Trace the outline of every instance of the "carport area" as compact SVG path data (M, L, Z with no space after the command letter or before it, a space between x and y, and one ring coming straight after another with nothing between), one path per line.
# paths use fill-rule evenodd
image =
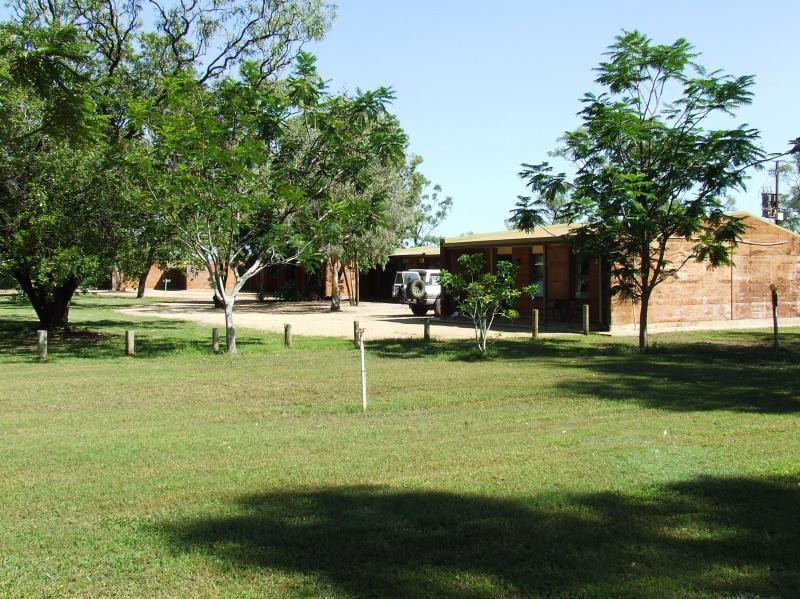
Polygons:
M378 302L363 302L358 306L350 306L344 301L340 312L330 312L328 302L257 302L252 294L248 294L237 302L234 315L236 329L244 328L282 332L285 324L291 324L294 335L353 338L353 321L359 321L369 339L405 338L422 338L424 317L414 317L408 307L402 304ZM214 309L205 292L195 297L189 292L171 294L164 294L165 302L156 304L145 304L133 307L119 309L121 313L192 321L213 326L224 327L224 313ZM475 337L471 321L460 319L434 319L431 311L431 337L442 339L467 339ZM530 330L521 322L519 326L500 325L493 327L492 337L530 336Z

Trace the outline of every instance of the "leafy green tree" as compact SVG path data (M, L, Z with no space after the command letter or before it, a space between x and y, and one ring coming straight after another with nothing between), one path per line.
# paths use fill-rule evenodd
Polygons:
M560 187L555 187L533 196L518 196L517 209L522 208L524 213L530 214L534 213L530 208L535 208L535 213L542 219L542 224L560 224L569 222L569 217L565 210L568 201L566 190ZM539 165L534 165L522 163L522 170L518 173L519 177L526 181L526 186L536 191L536 184ZM512 217L507 224L513 227L515 223ZM529 228L533 228L537 223L533 223Z
M510 319L518 318L518 313L514 307L518 298L523 292L533 296L539 288L534 284L518 290L515 283L518 266L506 261L499 261L496 266L496 273L492 274L484 271L484 257L482 253L461 255L458 260L465 273L454 273L443 269L440 280L443 289L455 297L459 311L473 320L476 344L482 355L486 352L488 335L495 320L498 316Z
M796 154L793 161L780 165L779 176L787 187L787 192L780 194L779 210L783 213L783 220L779 224L783 227L800 234L800 154Z
M584 95L580 129L566 133L560 155L572 162L577 173L570 183L564 173L555 174L548 163L528 166L526 176L530 189L546 197L568 194L565 212L571 221L579 223L572 236L577 248L608 258L614 283L611 290L639 304L639 347L647 349L648 307L653 292L661 283L674 277L689 260L703 261L712 267L731 263L733 250L745 225L725 215L721 200L729 190L744 189L747 169L771 159L758 147L759 131L742 125L731 128L707 129L707 124L721 116L733 117L738 108L751 102L753 76L734 77L717 71L709 72L694 61L698 55L684 38L668 45L657 45L639 32L623 32L609 49L608 60L600 63L596 82L605 88L604 93ZM517 227L527 229L545 222L539 206L523 200L511 216ZM692 250L677 260L668 251L669 240L678 237L691 242Z
M391 254L400 244L409 229L415 224L416 212L419 197L409 185L406 163L394 161L386 162L374 161L367 168L367 185L360 190L349 181L336 187L335 196L343 200L347 209L338 214L335 222L329 221L322 250L329 272L335 273L334 264L346 264L352 267L356 278L349 299L351 305L359 305L359 273L386 264ZM339 309L338 282L334 275L331 310Z
M0 233L0 268L13 276L30 300L43 328L50 329L68 326L70 299L81 283L97 276L108 256L108 245L97 230L116 217L114 195L118 173L105 160L106 152L98 132L103 124L93 100L93 84L89 75L90 56L84 39L75 27L42 27L6 24L0 26Z
M450 196L441 197L442 189L439 184L434 184L431 188L431 182L417 169L422 162L422 156L412 156L406 169L405 175L410 191L415 198L415 210L414 221L405 240L407 245L413 247L429 244L438 244L438 238L434 233L452 210L453 200Z
M237 353L233 315L238 294L249 279L273 264L311 264L319 259L318 248L329 224L336 224L338 215L353 209L352 203L334 192L345 181L362 191L370 182L368 166L374 160L390 162L401 159L406 139L395 118L385 109L392 96L388 89L359 93L353 97L330 95L315 68L313 56L300 54L294 74L284 80L264 82L256 65L246 62L238 79L224 79L209 87L189 75L174 77L167 98L155 106L153 99L143 99L138 111L145 115L152 151L151 191L165 221L178 230L180 242L207 268L217 300L225 309L228 353ZM225 287L229 273L235 278L232 288Z
M3 24L0 36L0 108L4 122L0 126L0 227L7 238L0 248L0 268L14 274L36 309L44 327L67 326L69 303L77 286L95 283L120 265L142 271L149 260L173 255L176 247L149 204L140 202L150 192L130 165L142 166L138 157L149 142L141 115L131 113L140 98L152 98L157 106L167 98L172 77L190 72L192 78L206 85L237 72L243 61L252 61L253 76L266 83L292 64L301 44L324 35L334 14L330 5L302 0L201 0L169 6L157 0L148 1L152 13L144 17L141 3L127 0L56 2L13 0L10 21Z

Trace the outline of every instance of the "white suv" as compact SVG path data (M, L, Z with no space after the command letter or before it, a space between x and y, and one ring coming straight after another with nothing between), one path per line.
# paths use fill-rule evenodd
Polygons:
M392 297L397 298L403 303L408 304L415 316L424 316L431 308L438 318L442 313L442 305L440 280L440 269L415 269L406 271L397 272L392 290Z

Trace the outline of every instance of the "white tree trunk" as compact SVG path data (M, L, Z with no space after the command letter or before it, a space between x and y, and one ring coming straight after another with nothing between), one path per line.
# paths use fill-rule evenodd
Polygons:
M224 297L225 305L225 316L226 336L227 350L229 355L237 355L235 331L233 320L233 310L235 301L235 297Z

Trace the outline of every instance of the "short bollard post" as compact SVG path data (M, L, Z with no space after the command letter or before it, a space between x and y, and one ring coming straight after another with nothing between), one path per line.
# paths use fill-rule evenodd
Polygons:
M431 338L430 333L431 319L429 318L425 318L424 321L424 340L425 342L429 342Z
M293 342L292 335L292 324L284 324L284 341L286 347L291 347Z
M37 350L38 358L42 360L46 359L48 351L48 334L46 330L37 330Z
M532 339L537 339L539 332L539 309L532 309L531 328Z
M353 328L354 342L357 346L359 343L359 334L358 332L360 328L359 323L359 321L354 321L353 324Z
M355 331L358 339L358 344L360 351L361 372L362 392L362 409L366 412L367 406L367 398L366 375L365 359L364 340L364 335L365 329L360 328Z
M135 338L133 330L125 330L125 347L126 355L132 356L135 352Z
M219 329L215 326L212 330L212 352L219 352Z
M778 349L779 345L778 320L778 286L773 283L768 286L771 292L772 305L773 327L773 347Z
M589 335L589 305L584 303L583 308L583 335Z

